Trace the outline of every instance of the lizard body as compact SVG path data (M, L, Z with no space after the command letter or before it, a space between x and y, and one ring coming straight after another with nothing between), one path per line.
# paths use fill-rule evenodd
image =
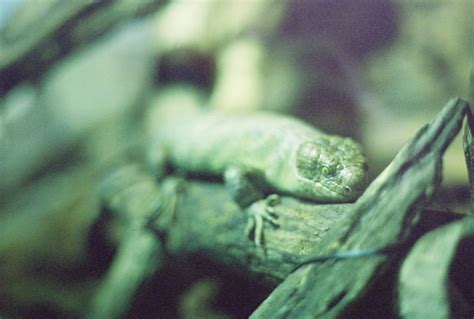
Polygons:
M366 161L360 146L352 139L326 134L299 120L287 116L266 112L244 113L194 110L184 111L178 107L168 108L158 110L153 119L153 130L151 134L157 143L165 149L168 159L175 166L189 172L206 173L222 176L228 167L237 166L261 172L266 182L275 190L318 202L344 202L353 200L359 196L365 185Z
M256 244L260 247L262 240L264 219L277 225L273 207L278 201L278 197L273 194L264 199L262 187L267 186L280 193L284 193L318 202L345 202L355 200L365 188L366 160L359 145L351 139L326 134L299 120L288 116L265 112L242 113L217 111L208 111L195 108L188 109L169 105L156 107L149 118L148 133L154 146L150 153L158 149L160 156L151 155L153 159L160 158L159 163L169 162L178 169L199 174L211 174L223 177L233 198L250 216L247 231L254 230Z

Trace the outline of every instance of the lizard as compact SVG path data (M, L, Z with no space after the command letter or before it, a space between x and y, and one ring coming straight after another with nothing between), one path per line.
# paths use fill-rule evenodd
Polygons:
M262 246L265 220L278 227L277 215L274 208L279 202L279 194L287 194L311 201L326 203L349 202L355 200L362 192L366 185L367 161L360 145L350 138L327 134L296 118L286 115L262 111L246 112L207 110L194 107L186 109L179 105L157 106L149 115L147 133L153 146L149 150L150 163L156 167L164 167L165 163L169 163L174 167L185 172L212 175L222 177L234 201L248 213L247 234L253 236L256 246ZM265 197L267 188L276 193Z

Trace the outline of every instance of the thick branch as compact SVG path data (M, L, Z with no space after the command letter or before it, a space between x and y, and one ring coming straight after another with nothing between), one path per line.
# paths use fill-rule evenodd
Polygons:
M197 253L205 253L220 261L280 281L317 246L328 230L349 211L352 204L335 204L327 205L306 203L290 197L283 197L281 204L277 206L278 220L281 226L277 228L268 224L265 228L264 248L257 248L253 242L246 236L245 231L247 218L244 212L234 203L225 187L216 183L194 182L188 182L179 194L175 214L175 219L166 230L167 236L167 248L170 254Z

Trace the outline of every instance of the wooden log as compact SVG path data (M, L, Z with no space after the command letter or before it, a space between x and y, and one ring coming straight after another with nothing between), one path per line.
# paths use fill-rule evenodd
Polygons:
M308 256L334 224L346 215L352 204L315 204L288 197L282 197L282 202L276 207L280 226L275 228L269 224L265 226L264 247L258 248L245 232L247 220L246 215L230 196L227 189L221 184L208 182L185 182L177 198L174 220L166 228L166 248L169 254L174 255L202 253L211 257L216 260L266 278L275 283L279 282L288 275L291 270Z

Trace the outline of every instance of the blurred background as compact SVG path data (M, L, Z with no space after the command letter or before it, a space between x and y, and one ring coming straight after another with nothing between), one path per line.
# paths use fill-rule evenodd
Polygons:
M350 136L362 144L368 157L371 179L380 173L405 143L453 97L468 98L472 36L470 16L472 1L335 1L323 0L267 1L139 1L115 0L80 3L57 0L2 0L0 4L0 314L16 317L80 317L114 255L114 230L105 232L97 225L103 209L96 192L98 172L143 138L150 105L173 103L176 108L188 103L204 108L253 111L262 109L296 116L329 133ZM196 284L190 279L172 298L178 306L161 316L190 318L201 310L204 317L226 318L245 317L256 307L268 291L262 288L254 299L231 295L232 303L219 312L206 313L205 306L222 284L206 269ZM443 187L432 205L438 209L468 213L468 184L461 139L459 135L445 155ZM130 313L144 316L145 301L138 300Z

